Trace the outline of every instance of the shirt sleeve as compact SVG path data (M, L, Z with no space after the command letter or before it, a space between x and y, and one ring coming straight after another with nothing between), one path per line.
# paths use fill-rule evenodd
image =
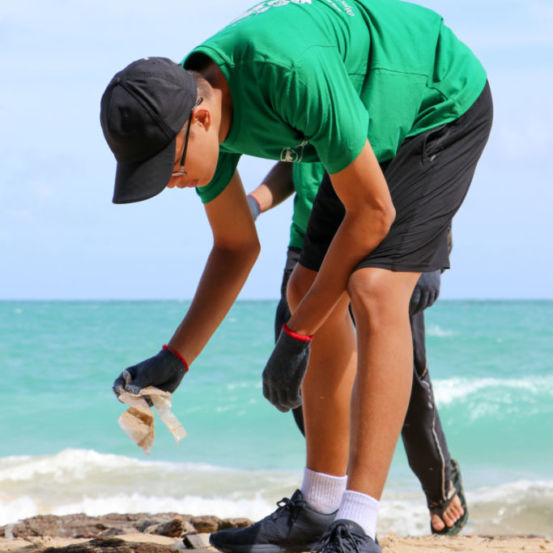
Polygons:
M220 152L216 169L214 176L210 183L202 187L196 187L196 191L203 203L208 203L217 197L227 186L235 173L241 155L233 153Z
M278 92L273 99L278 111L288 125L297 129L316 150L319 158L328 172L332 174L340 171L349 165L360 153L367 139L369 123L369 115L353 85L353 80L358 77L349 75L343 62L334 48L323 48L315 49L298 61L294 67L288 74L284 87L277 87Z

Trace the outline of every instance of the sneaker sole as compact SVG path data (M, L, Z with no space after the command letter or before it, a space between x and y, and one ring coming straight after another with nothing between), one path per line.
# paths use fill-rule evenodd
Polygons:
M289 547L285 547L274 544L262 544L240 545L234 545L228 546L224 544L217 544L210 540L210 544L223 553L298 553L309 552L315 544L310 544L303 546Z

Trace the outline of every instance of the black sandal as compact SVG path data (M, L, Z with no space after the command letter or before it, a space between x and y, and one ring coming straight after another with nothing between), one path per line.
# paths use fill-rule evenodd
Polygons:
M468 519L468 511L462 485L460 470L456 460L450 459L451 481L452 487L447 497L444 501L437 503L429 503L428 507L431 513L437 515L442 519L443 514L455 496L458 496L464 511L463 515L455 522L453 526L449 527L445 525L442 530L437 530L430 524L432 534L443 535L457 535L466 523Z

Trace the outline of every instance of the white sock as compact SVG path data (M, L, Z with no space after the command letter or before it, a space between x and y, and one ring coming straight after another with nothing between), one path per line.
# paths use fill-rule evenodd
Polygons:
M366 534L374 540L376 535L376 525L379 509L379 501L369 495L350 490L345 490L343 494L340 506L335 520L344 519L352 520L357 523L365 530Z
M323 473L313 471L305 467L303 481L301 491L307 503L311 508L320 513L329 514L337 510L340 505L342 495L346 487L347 480L347 476L339 477Z

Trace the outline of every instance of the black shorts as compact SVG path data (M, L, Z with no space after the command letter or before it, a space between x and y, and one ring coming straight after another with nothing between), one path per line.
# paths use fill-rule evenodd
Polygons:
M489 136L493 115L493 107L490 89L487 83L482 93L470 109L455 121L408 139L401 145L395 157L381 166L388 185L396 212L396 218L384 240L354 268L377 267L395 271L425 272L449 268L448 233L452 219L462 203L470 185L477 164ZM314 202L305 237L300 262L306 268L318 271L328 248L345 214L345 209L332 187L329 177L326 173Z

